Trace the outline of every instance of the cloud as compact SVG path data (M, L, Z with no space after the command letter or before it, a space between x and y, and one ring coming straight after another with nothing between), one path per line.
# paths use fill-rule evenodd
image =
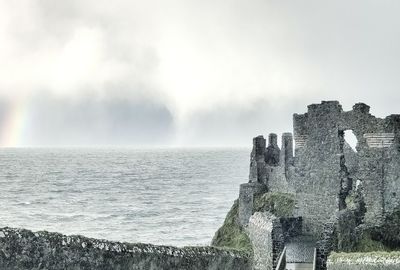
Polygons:
M233 143L243 142L249 135L238 130L246 129L252 134L264 128L281 131L283 121L290 124L291 118L280 118L288 112L304 111L307 104L331 99L340 100L347 110L356 102L362 101L372 105L372 112L382 117L396 111L400 98L398 93L400 60L400 20L397 14L400 3L392 0L377 1L363 0L347 1L343 0L328 2L313 0L297 2L256 0L251 3L239 0L224 1L151 0L147 1L107 0L35 1L28 0L12 1L0 0L0 97L7 99L29 99L39 96L45 91L58 103L73 101L85 105L89 94L102 98L102 102L88 106L94 112L87 112L87 117L108 109L104 117L118 113L119 107L115 106L111 109L106 101L115 99L114 92L122 91L123 98L118 94L118 100L128 100L130 105L139 107L133 100L146 100L146 104L159 104L144 110L159 117L161 107L166 111L165 125L174 129L175 138L171 138L170 143L176 144L197 142L222 144L226 143L226 130L230 131ZM72 110L69 103L52 109L53 113L64 119L65 111ZM99 128L97 132L103 141L111 141L107 132ZM86 136L81 131L68 137L72 142ZM37 133L31 143L45 141ZM121 113L136 122L135 113ZM75 110L84 110L78 106ZM47 135L46 140L53 140Z
M127 98L119 94L108 94L106 99L95 94L83 96L78 99L66 98L61 98L49 93L43 92L31 98L28 106L29 114L25 116L23 134L16 134L20 137L19 145L105 145L129 145L136 146L167 145L174 134L174 124L171 114L165 106L144 98ZM0 132L7 133L7 129Z
M56 4L52 1L34 1L27 0L19 2L0 1L0 13L3 23L0 29L0 40L2 48L0 52L1 65L0 94L4 96L29 95L44 89L62 96L76 96L89 89L95 89L100 92L107 88L109 84L121 83L126 84L146 84L149 88L153 83L153 70L157 65L157 56L152 44L142 35L125 31L121 28L117 31L118 23L111 23L118 18L118 13L109 13L106 6L98 1L69 1ZM140 45L139 40L144 43Z
M277 133L279 138L282 132L292 132L292 124L291 120L294 112L303 112L305 109L302 103L292 101L282 104L275 104L267 99L260 99L246 107L239 104L233 104L222 106L216 106L212 110L196 112L185 125L182 131L179 140L184 145L221 146L230 146L234 145L247 146L251 146L252 142L252 138L258 135L264 135L266 138L269 133Z

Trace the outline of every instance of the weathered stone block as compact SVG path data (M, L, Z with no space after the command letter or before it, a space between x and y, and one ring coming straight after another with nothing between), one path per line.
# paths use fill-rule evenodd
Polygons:
M248 183L240 185L239 198L239 222L242 226L246 226L248 224L249 220L249 219L253 213L254 199L254 195L265 192L267 187L263 184L259 183Z
M277 257L277 243L273 239L279 237L279 220L274 215L267 213L256 212L251 216L247 230L251 241L253 246L253 269L258 270L274 270L274 261Z

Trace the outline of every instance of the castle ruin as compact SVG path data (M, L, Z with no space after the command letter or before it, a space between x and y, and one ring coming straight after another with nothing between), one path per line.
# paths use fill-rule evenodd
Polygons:
M205 269L270 270L296 269L290 267L290 263L303 263L305 267L300 269L331 270L400 270L400 115L391 115L383 119L375 117L369 113L369 106L362 103L354 105L353 110L345 112L336 100L308 106L307 113L293 115L294 134L284 132L280 148L276 134L270 134L267 141L261 136L254 138L250 161L249 182L240 186L239 199L235 201L223 225L216 233L212 242L213 247L173 247L123 243L45 232L32 232L24 229L0 228L0 269L19 269L158 269L201 270ZM352 149L346 141L345 134L350 129L357 139L356 150Z
M291 248L298 248L303 244L294 242L306 242L314 249L309 256L310 263L316 264L316 269L326 269L327 258L331 251L353 252L357 250L366 237L373 235L373 242L383 242L392 247L400 247L399 229L391 234L387 231L390 226L399 228L400 224L395 218L400 217L400 115L390 115L383 119L371 115L369 106L362 103L356 103L351 111L344 111L338 101L323 101L322 103L309 105L306 113L293 115L293 133L283 133L281 147L278 147L277 134L269 134L268 141L262 136L254 137L250 161L249 182L241 185L238 203L237 222L249 237L253 248L255 269L279 269L283 256L293 256L288 253ZM279 213L280 196L293 198L293 206L288 214ZM356 150L345 141L345 131L352 131L357 139ZM218 243L218 237L222 236L217 233L213 243Z

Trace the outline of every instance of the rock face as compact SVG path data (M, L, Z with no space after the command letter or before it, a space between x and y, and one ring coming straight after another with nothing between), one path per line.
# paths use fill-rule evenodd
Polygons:
M43 269L62 270L67 269L71 270L97 269L95 270L124 269L147 269L151 270L160 269L179 269L183 270L192 269L196 270L211 269L250 269L249 259L238 251L230 251L209 247L193 247L179 248L164 246L157 246L146 244L133 244L113 242L88 238L80 236L66 236L58 233L40 232L34 233L28 230L7 228L1 228L0 233L0 270L22 270Z

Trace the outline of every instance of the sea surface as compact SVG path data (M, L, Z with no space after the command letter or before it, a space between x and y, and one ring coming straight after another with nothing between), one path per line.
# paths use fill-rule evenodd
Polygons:
M126 242L139 242L180 246L209 244L215 232L222 224L226 214L233 202L238 196L239 184L247 182L250 150L246 148L207 148L179 149L175 148L155 149L109 148L2 148L0 152L0 227L24 227L35 231L44 230Z

